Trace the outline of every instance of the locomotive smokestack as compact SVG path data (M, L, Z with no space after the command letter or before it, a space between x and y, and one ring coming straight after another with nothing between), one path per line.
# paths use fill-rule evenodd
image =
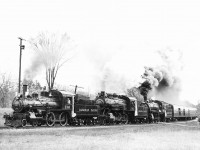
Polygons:
M147 99L147 95L142 96L144 97L144 100L146 103Z
M105 91L101 91L100 96L104 98L105 96Z
M27 85L25 83L23 86L23 100L25 98L25 94L27 91Z

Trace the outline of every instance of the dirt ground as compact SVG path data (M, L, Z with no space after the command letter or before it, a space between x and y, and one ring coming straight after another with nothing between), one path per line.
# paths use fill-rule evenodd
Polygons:
M42 150L46 149L51 150L55 149L59 150L64 149L91 150L95 149L99 150L110 149L124 150L141 149L149 149L153 150L157 149L178 150L176 149L195 150L200 150L200 129L196 122L194 121L190 123L178 123L170 124L166 123L154 124L138 124L134 125L112 126L75 127L58 127L48 128L46 127L22 129L0 129L0 150L17 149L21 150L26 149L38 149Z

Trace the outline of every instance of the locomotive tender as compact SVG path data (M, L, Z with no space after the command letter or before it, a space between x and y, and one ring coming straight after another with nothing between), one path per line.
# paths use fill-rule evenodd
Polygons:
M192 119L196 118L196 109L187 107L180 106L169 104L163 101L155 100L151 100L143 102L138 100L133 97L128 97L124 95L110 94L103 91L93 100L90 100L89 97L77 94L74 94L64 91L51 90L50 92L44 91L41 92L40 95L36 94L32 94L31 96L25 96L26 86L24 86L22 95L14 98L12 105L14 112L10 115L4 114L5 121L5 125L10 126L17 127L21 126L24 127L28 124L35 126L47 125L48 126L53 126L58 123L62 126L73 125L93 125L98 124L102 125L109 124L120 124L137 123L141 123L145 122L147 123L156 122L163 121L161 122L167 121Z

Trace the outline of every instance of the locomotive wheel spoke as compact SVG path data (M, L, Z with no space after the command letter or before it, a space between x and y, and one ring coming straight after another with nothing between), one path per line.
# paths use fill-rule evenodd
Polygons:
M67 113L63 112L62 112L59 117L61 127L62 126L66 126L68 123L68 118Z
M18 128L20 125L18 123L14 123L13 127L16 128Z
M123 122L124 124L128 124L128 115L126 114L122 117L124 117L124 121Z
M37 125L37 121L33 121L32 124L33 127L36 127Z
M92 119L92 124L95 125L97 124L97 120L96 119Z
M22 122L22 127L24 127L28 124L27 123L26 119L22 119L21 124Z
M106 124L106 120L105 119L101 119L100 121L100 125L105 125Z
M86 120L86 125L91 125L92 123L90 119L88 117Z
M41 126L42 124L41 120L40 122L39 120L37 123L37 126Z
M55 116L53 112L51 112L47 114L46 117L46 122L47 126L52 127L50 126L54 126L55 122Z

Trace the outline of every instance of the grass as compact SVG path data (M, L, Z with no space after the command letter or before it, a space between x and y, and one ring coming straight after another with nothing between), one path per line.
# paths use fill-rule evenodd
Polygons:
M149 149L153 150L158 149L173 149L175 150L180 149L191 150L195 149L200 150L200 132L198 127L194 128L190 128L181 126L174 126L166 124L148 124L146 125L133 125L121 126L106 128L89 128L79 127L75 129L73 128L46 128L24 129L12 129L0 130L0 149L43 149L82 149L86 150L101 149L117 149L121 150L126 149Z

